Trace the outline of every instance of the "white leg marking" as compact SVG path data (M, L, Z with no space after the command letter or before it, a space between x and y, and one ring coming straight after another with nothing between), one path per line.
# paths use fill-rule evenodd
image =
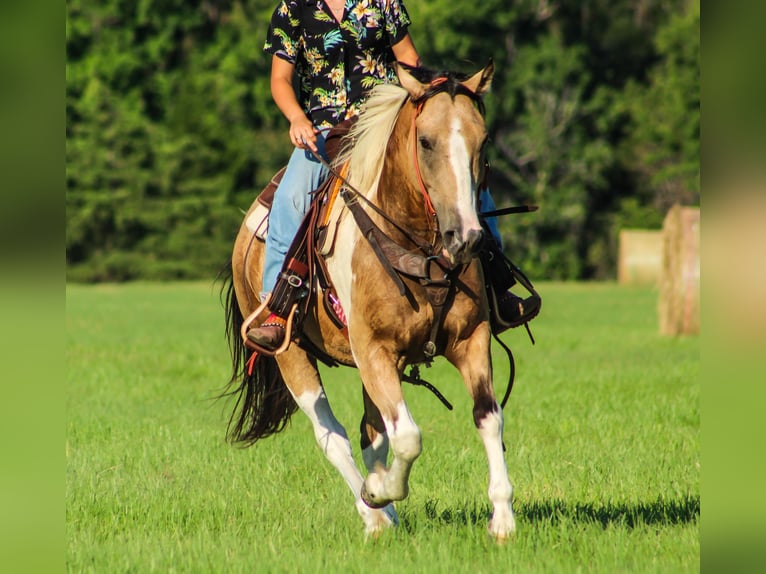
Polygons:
M507 539L515 530L515 521L511 505L513 490L508 477L502 444L503 416L500 407L496 404L496 410L487 414L480 422L478 431L483 441L488 458L489 470L489 483L488 496L493 505L493 515L489 525L489 531L491 535L500 540Z
M317 392L306 392L295 399L299 406L312 422L315 436L318 444L328 459L341 474L356 498L355 505L365 524L367 534L375 534L389 526L398 524L398 519L392 505L379 510L368 507L361 499L361 490L363 482L362 476L353 459L351 446L344 428L336 418L333 413L324 391Z
M386 503L391 501L402 500L408 495L408 484L409 476L413 462L421 454L422 444L420 430L414 422L403 400L397 407L397 417L395 421L383 416L393 455L391 466L387 469L379 467L369 474L365 482L365 489L369 501L376 504Z
M324 391L320 390L319 392L305 392L300 397L296 397L296 402L312 422L315 437L319 446L328 459L340 472L352 491L361 486L359 479L360 474L353 460L350 443L344 428L334 416Z

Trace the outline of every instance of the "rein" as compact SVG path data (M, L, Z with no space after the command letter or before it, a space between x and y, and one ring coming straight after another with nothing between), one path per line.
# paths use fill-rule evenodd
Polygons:
M444 76L436 78L429 83L429 89L416 100L411 100L415 107L412 124L413 138L413 162L418 182L419 189L423 198L429 232L436 234L438 227L437 215L421 173L417 151L417 132L416 121L427 101L436 94L446 91L446 84L450 78ZM429 243L425 242L402 227L381 209L362 194L340 173L335 169L320 155L312 151L312 155L335 177L343 183L345 187L354 194L349 201L360 199L375 212L395 228L429 257L433 256L435 239ZM459 83L454 86L455 95L460 94L467 96L477 104L480 112L484 115L484 106L481 97L471 90ZM489 214L481 214L491 216L500 214L493 212ZM343 197L347 204L350 202Z
M414 244L429 258L433 257L434 249L434 244L424 241L420 238L414 235L400 225L379 207L367 198L352 185L345 176L332 167L321 155L312 151L312 155L335 177L343 183L344 188L341 189L340 193L350 210L354 213L359 210L352 209L361 200L375 212L395 228L410 241ZM370 220L373 226L382 233L376 225Z

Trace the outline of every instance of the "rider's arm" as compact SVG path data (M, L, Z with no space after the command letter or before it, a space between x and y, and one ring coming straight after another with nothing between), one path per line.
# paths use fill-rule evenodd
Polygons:
M316 143L315 128L299 104L294 91L292 82L295 69L295 65L275 55L272 57L271 78L270 84L272 96L278 107L290 123L289 134L292 144L302 149L310 148L313 152L317 152Z
M409 33L408 33L398 42L392 46L392 49L396 60L405 64L415 67L420 66L420 58Z

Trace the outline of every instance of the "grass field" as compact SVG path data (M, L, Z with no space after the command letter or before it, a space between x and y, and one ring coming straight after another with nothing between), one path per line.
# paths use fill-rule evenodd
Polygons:
M122 286L67 286L67 397L66 470L67 567L70 572L324 572L688 572L699 571L700 456L699 437L699 342L697 338L670 339L657 336L656 291L605 284L542 284L543 311L533 324L538 345L532 346L521 329L503 335L515 351L518 377L505 414L506 457L515 494L518 534L512 543L497 547L485 534L489 515L486 457L472 422L470 402L456 372L442 360L423 373L456 407L451 413L425 389L407 386L404 393L423 434L423 453L412 471L409 499L397 504L402 526L368 542L346 486L317 448L308 421L298 412L284 432L249 449L234 448L223 440L229 412L226 402L213 400L229 377L228 351L223 335L223 313L216 288L208 284L137 284ZM361 467L358 445L361 392L355 370L324 369L326 388L337 415L348 431ZM504 393L508 366L499 347L494 359L497 394Z

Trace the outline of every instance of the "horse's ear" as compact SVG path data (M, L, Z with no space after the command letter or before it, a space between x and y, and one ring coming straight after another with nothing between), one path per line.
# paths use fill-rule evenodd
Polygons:
M494 73L494 64L492 59L490 58L485 68L475 74L470 78L461 84L479 96L482 96L489 91L492 81Z
M420 82L413 76L409 72L406 66L399 63L397 63L396 68L398 77L400 84L409 94L412 100L416 100L424 95L429 85Z

